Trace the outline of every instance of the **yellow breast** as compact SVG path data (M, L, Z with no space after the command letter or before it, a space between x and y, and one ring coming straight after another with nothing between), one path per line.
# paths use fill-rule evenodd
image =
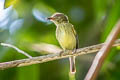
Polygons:
M72 27L67 27L63 26L59 28L57 28L56 32L56 36L58 41L63 49L66 50L66 49L71 50L75 48L76 46L76 39L75 35L72 30Z

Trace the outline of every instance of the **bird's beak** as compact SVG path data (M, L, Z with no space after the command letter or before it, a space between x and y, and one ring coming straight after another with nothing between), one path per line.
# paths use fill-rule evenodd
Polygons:
M54 18L52 17L48 17L47 20L54 20Z

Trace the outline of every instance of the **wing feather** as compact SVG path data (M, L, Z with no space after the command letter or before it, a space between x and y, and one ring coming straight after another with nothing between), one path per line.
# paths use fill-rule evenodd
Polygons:
M76 49L80 48L79 47L79 41L78 36L73 26L72 25L72 30L76 38Z

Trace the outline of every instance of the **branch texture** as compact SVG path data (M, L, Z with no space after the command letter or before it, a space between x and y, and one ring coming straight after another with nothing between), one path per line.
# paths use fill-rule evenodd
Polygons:
M3 70L8 68L17 67L26 66L30 65L35 64L46 62L59 59L65 58L75 55L73 56L77 56L85 54L93 53L99 51L103 44L97 44L99 45L95 45L91 46L78 49L77 49L76 53L72 54L72 51L67 52L69 53L63 53L65 52L61 53L62 52L47 55L44 56L34 57L26 59L17 60L6 62L4 62L0 63L0 70ZM117 40L113 46L119 46L120 44L120 40Z
M100 71L101 68L103 63L104 63L104 61L106 58L108 54L108 53L110 50L115 41L120 33L120 21L118 21L114 28L113 28L111 32L107 38L103 46L100 50L95 57L91 66L85 78L85 80L95 80L97 76L99 71Z

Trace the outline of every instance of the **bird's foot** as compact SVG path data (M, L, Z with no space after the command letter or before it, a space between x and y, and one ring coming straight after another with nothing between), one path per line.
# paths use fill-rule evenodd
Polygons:
M72 49L72 54L76 53L76 49L74 49L73 51Z
M63 56L65 54L69 54L70 52L70 50L65 50L60 52L60 56Z

